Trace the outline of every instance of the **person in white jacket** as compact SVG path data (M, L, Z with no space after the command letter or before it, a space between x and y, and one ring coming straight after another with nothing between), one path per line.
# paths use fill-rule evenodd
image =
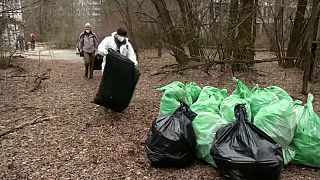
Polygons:
M103 74L105 64L106 62L106 56L108 53L108 49L110 48L125 56L126 56L137 66L138 64L137 60L136 55L132 46L130 42L128 41L129 39L127 36L127 32L125 28L121 27L119 27L116 32L114 32L109 36L105 37L102 41L98 46L98 50L99 54L104 56L102 65L102 72Z

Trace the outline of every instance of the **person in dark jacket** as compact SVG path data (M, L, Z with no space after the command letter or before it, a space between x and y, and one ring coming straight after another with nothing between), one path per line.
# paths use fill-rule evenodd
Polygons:
M88 23L86 23L84 32L81 33L79 37L79 43L78 48L79 46L80 53L83 53L84 62L85 66L85 77L92 79L93 77L93 70L94 64L95 54L97 51L98 44L98 40L96 34L92 32L91 27L92 26Z
M25 39L23 33L19 33L17 37L17 49L20 49L21 52L24 51Z

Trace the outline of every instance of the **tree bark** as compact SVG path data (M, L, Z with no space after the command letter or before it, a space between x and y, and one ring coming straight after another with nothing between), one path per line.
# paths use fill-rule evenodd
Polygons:
M180 39L180 33L178 29L174 28L174 26L172 21L166 4L164 0L151 0L159 14L159 19L160 17L162 27L169 43L169 45L177 62L180 66L184 66L188 63L187 59L187 55L184 50L181 44Z
M239 1L237 0L231 0L231 2L229 10L229 16L227 32L226 52L225 52L227 60L228 59L234 59L234 53L236 41L236 28L238 20L237 18L238 14L238 8Z
M319 0L313 0L312 5L310 20L306 28L306 35L303 39L303 49L305 53L303 54L302 58L306 59L305 60L304 69L303 81L302 92L303 94L307 94L308 92L308 82L310 78L310 75L312 71L312 67L313 61L311 54L311 46L312 40L314 40L316 38L317 26L318 25L316 21L319 20L320 10L320 5Z
M303 30L306 22L305 23L304 17L307 5L307 0L298 0L297 9L294 21L293 27L291 31L290 40L288 44L287 58L288 57L297 57L300 51L300 49L302 45L301 36L302 36L304 32ZM282 66L285 67L290 67L294 66L294 60L288 60L284 62L283 62Z
M284 29L284 4L283 0L279 1L278 0L276 4L275 5L274 26L274 30L273 35L274 37L272 45L273 45L273 49L274 49L276 53L278 58L284 57L284 39L283 35Z
M253 24L255 19L254 12L255 9L254 4L255 0L240 0L241 4L240 5L240 9L239 14L240 18L239 33L237 37L236 36L237 42L237 46L235 54L236 59L245 59L254 60L254 43L253 45L254 40L252 40L256 37L253 37ZM232 68L235 72L244 68L243 65L237 64L232 67Z
M125 2L123 3L120 2L122 1L116 0L113 1L115 2L124 22L127 29L130 34L130 41L132 44L134 48L135 52L137 56L138 59L139 55L139 47L137 44L137 38L135 34L131 16L131 10L132 8L130 3L129 0L125 0Z
M304 32L300 38L301 44L299 54L296 56L301 58L300 59L295 61L294 66L299 68L303 70L304 69L305 69L306 62L311 56L310 57L311 50L310 52L311 46L311 42L316 39L317 25L317 20L320 12L319 11L319 0L313 0L311 9L310 16L307 21L306 25L303 31L305 31Z
M197 44L198 33L198 29L195 21L196 18L193 12L191 2L190 4L189 0L177 0L179 5L183 23L184 25L184 37L187 41L190 57L199 57L200 55L200 48L198 42Z

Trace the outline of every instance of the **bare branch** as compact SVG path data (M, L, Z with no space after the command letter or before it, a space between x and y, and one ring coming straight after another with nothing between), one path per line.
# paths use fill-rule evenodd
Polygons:
M27 126L33 125L47 121L58 117L60 116L52 116L50 117L43 117L45 118L38 117L30 122L25 123L16 127L6 131L0 134L0 138L6 135L14 132L18 130L22 129Z

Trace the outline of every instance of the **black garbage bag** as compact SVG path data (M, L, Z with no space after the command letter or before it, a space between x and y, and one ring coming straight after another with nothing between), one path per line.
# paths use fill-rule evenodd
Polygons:
M139 70L135 67L133 62L125 56L109 48L109 52L106 57L106 62L104 70L98 91L94 100L94 103L105 107L117 112L121 112L128 107L140 75Z
M283 158L281 146L279 145L271 138L261 130L254 125L247 121L247 117L246 110L244 105L236 105L234 110L237 121L233 124L230 124L219 129L216 134L214 142L210 152L216 164L219 171L224 178L235 180L270 180L279 179L283 164Z
M192 112L188 105L183 102L176 110L173 115L167 116L159 116L153 123L146 140L146 147L147 155L150 161L152 166L157 167L162 167L169 168L171 167L180 168L188 166L192 164L196 158L196 137L192 125L192 120L196 117L196 113Z
M101 70L102 69L102 65L101 67L103 60L103 56L99 54L96 54L95 56L93 70Z

